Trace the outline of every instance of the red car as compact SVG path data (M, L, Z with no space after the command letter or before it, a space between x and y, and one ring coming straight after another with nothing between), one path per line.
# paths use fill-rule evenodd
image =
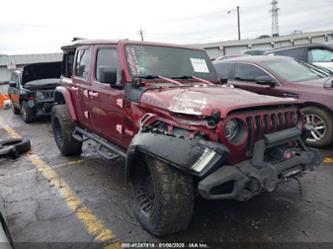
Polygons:
M202 50L168 44L128 41L110 41L82 40L63 47L64 52L61 82L55 92L56 105L52 109L52 129L57 146L63 155L68 156L81 154L82 143L90 138L99 144L99 154L109 159L125 158L125 174L130 184L133 212L144 228L153 234L159 236L185 230L191 222L196 194L208 199L231 199L245 201L264 191L273 192L280 182L320 165L320 158L316 150L307 148L302 141L303 125L299 108L299 101L268 96L259 98L257 94L219 84L216 72L207 54Z
M221 61L214 64L220 78L227 79L229 83L234 85L239 88L261 94L282 97L291 97L299 99L305 104L303 111L305 115L305 121L309 130L307 141L308 145L320 147L330 145L333 141L333 85L331 72L323 68L302 62L289 57L279 56L250 56L248 57L242 57Z

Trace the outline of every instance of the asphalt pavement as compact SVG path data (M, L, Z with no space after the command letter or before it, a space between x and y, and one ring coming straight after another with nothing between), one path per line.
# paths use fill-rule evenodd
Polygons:
M333 147L321 150L324 162L316 171L310 172L300 179L300 183L295 180L291 180L280 185L275 193L264 193L247 202L227 201L211 201L197 199L192 223L187 231L161 238L157 238L144 231L133 215L129 207L131 202L124 178L124 164L123 160L109 161L97 155L94 143L85 144L83 154L79 157L66 158L61 155L54 141L49 120L40 120L31 124L25 124L20 116L13 115L10 110L0 110L0 140L17 135L30 138L32 145L32 151L13 161L0 163L0 195L4 201L10 230L18 248L95 248L148 247L153 245L136 243L153 243L157 247L171 248L180 247L185 243L191 242L193 247L197 245L203 248L207 245L216 248L231 245L263 244L268 247L283 242L290 244L305 246L312 244L312 248L326 247L333 248Z

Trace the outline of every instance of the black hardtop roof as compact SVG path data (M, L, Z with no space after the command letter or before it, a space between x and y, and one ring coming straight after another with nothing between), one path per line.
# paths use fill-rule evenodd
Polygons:
M80 46L99 45L105 45L114 44L114 45L122 43L123 44L136 44L141 45L139 44L145 45L162 46L180 48L185 48L193 50L199 50L204 51L203 49L190 47L191 46L173 44L171 43L162 43L158 42L142 41L138 41L125 39L121 40L101 39L79 39L61 47L62 50L70 50Z

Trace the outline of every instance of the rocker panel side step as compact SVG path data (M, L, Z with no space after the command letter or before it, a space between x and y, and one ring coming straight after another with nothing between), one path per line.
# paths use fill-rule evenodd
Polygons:
M120 148L116 145L110 142L109 142L95 134L89 132L79 127L76 127L72 135L75 139L82 142L87 141L89 138L99 144L98 153L108 159L115 159L119 156L118 155L125 159L127 158L127 154ZM114 156L107 156L106 153L100 153L103 147L108 149L117 155Z

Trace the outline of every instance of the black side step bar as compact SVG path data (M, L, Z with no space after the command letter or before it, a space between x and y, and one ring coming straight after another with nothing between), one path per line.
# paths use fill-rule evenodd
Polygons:
M97 152L102 156L108 159L115 159L119 157L119 156L125 159L127 158L127 154L120 148L116 145L107 141L104 139L81 128L77 127L76 127L72 135L75 139L81 142L82 142L86 141L90 139L94 141L99 144L98 150ZM102 149L107 149L116 155L112 155L111 154Z

